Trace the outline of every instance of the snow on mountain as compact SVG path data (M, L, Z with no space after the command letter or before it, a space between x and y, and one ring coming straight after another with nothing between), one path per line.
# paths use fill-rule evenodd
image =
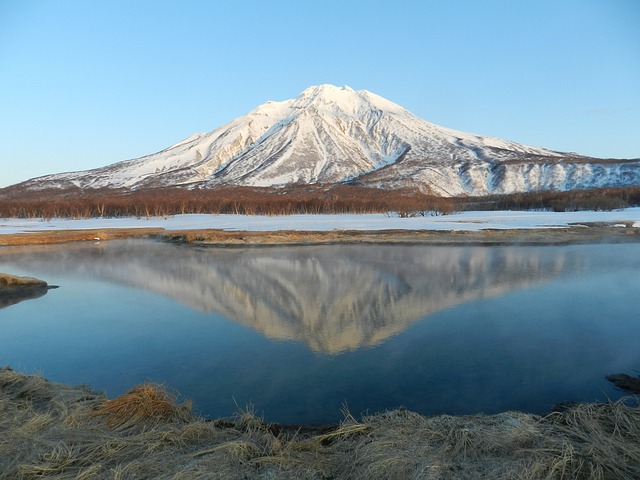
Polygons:
M380 188L416 187L423 191L445 196L478 195L548 189L564 190L640 184L640 159L630 160L598 159L519 144L493 137L475 135L437 126L418 118L402 107L366 90L355 91L346 86L319 85L308 88L296 98L280 102L267 102L248 113L208 133L196 134L158 153L92 170L50 175L30 180L20 185L29 189L76 187L85 188L133 188L184 185L208 188L223 185L281 186L293 183L326 183L347 182Z

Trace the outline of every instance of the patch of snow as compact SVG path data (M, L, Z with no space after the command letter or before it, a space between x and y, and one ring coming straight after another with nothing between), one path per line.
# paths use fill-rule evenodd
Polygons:
M51 230L75 230L121 228L162 228L168 230L217 229L232 231L274 231L285 230L308 231L357 230L371 231L391 229L408 230L473 231L485 229L526 229L566 227L573 223L609 222L622 225L632 221L635 228L640 228L640 208L630 208L608 212L581 211L577 212L503 211L481 212L465 212L448 215L428 217L402 218L381 214L297 215L281 216L225 215L191 214L168 217L132 218L96 218L79 220L67 219L5 219L0 222L0 235L4 234L27 233Z

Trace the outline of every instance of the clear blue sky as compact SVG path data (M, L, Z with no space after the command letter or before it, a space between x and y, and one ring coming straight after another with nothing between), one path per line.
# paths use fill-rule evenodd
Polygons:
M93 168L159 151L197 132L210 131L267 101L293 98L310 85L329 83L373 91L403 106L421 118L440 125L469 132L496 136L532 145L602 157L640 158L640 0L450 0L339 1L73 0L0 0L0 187L45 174Z

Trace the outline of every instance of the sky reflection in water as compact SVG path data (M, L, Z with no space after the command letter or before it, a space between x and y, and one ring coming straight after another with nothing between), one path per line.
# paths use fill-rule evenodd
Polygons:
M640 244L543 247L330 246L235 249L195 248L144 241L116 241L90 245L8 248L0 250L0 271L36 276L62 286L42 297L0 309L0 363L28 373L39 372L54 381L89 384L114 396L143 381L164 382L195 402L196 410L211 417L228 416L251 401L268 422L337 422L344 402L355 415L403 406L426 414L492 412L515 409L542 413L557 402L602 400L620 396L603 377L610 373L632 373L640 367L640 351L636 340L640 333Z

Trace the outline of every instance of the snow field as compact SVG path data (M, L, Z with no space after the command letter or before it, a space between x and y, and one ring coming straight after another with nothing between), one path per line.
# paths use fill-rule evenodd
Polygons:
M392 229L409 230L430 230L475 231L486 229L528 229L565 227L572 223L609 222L622 226L629 222L636 228L640 228L640 208L630 208L615 211L601 212L588 211L570 212L497 211L489 212L465 212L448 215L428 217L402 218L381 214L300 215L274 216L188 214L166 217L135 218L133 217L121 218L61 219L0 219L0 235L5 234L25 233L52 230L74 230L124 228L161 228L169 230L218 229L233 231L276 231L283 230L306 231L359 230L371 231Z

